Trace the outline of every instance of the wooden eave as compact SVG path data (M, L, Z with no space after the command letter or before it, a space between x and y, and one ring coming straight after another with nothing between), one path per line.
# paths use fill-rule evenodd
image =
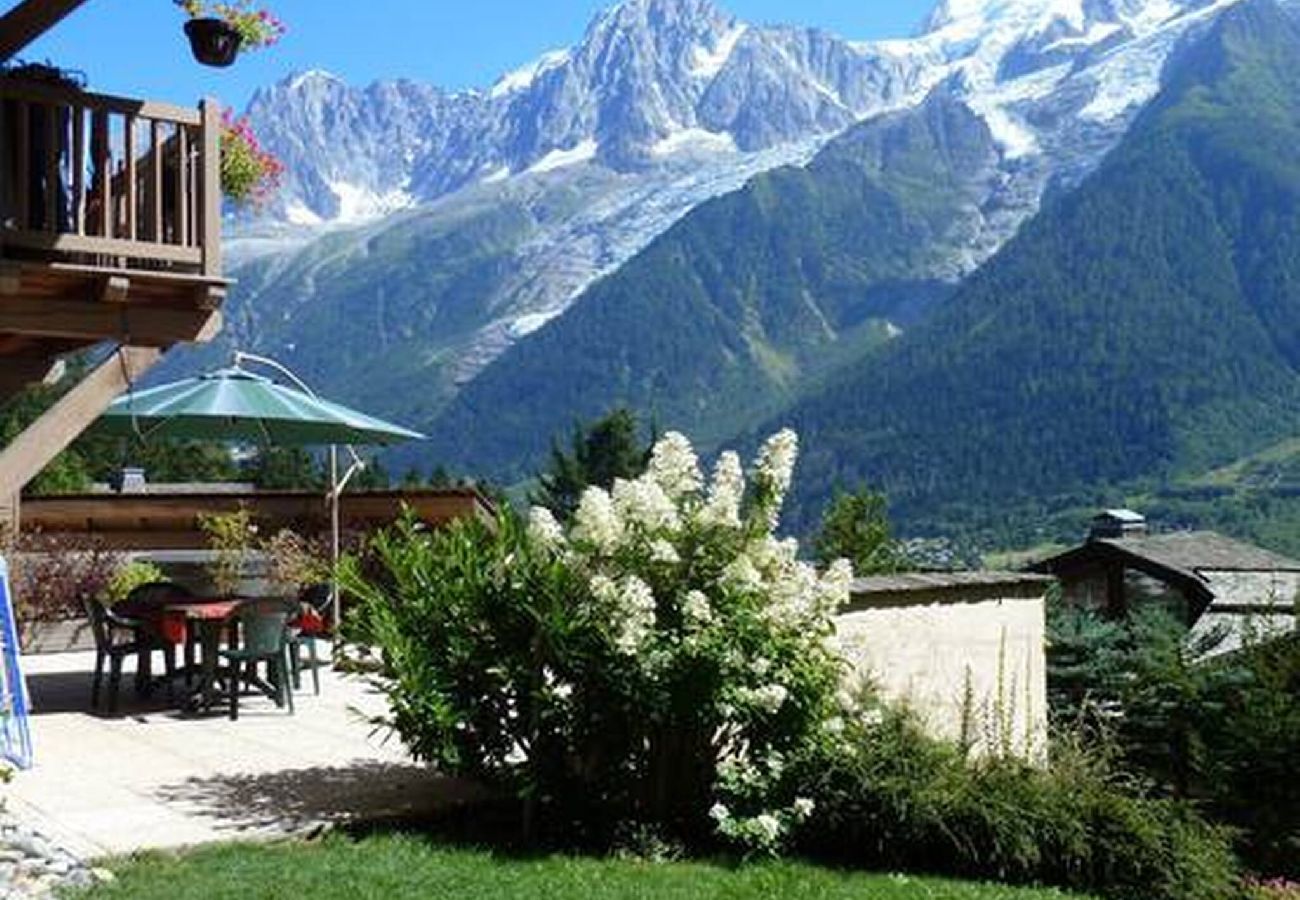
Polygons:
M9 8L0 19L0 61L8 60L23 50L64 18L83 4L86 0L24 0Z
M8 261L0 263L0 356L30 352L32 343L62 346L65 353L69 347L111 341L138 346L166 347L179 342L201 342L212 337L220 323L218 311L230 282L209 276L123 269L109 269L58 263L19 263Z
M1166 565L1106 540L1098 540L1089 542L1071 550L1029 566L1029 571L1056 576L1063 581L1089 569L1113 567L1117 565L1140 572L1178 589L1194 607L1195 616L1199 616L1215 597L1205 580L1194 571Z

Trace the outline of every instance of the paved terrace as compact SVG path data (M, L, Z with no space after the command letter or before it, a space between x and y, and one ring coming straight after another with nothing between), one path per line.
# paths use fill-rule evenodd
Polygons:
M237 722L219 714L193 719L159 701L138 701L130 687L130 666L124 678L119 715L112 717L89 710L89 692L94 653L77 652L27 657L24 661L33 705L32 728L37 764L31 771L17 773L3 793L10 809L84 858L237 839L247 839L313 831L327 824L361 818L418 815L469 796L469 790L412 763L397 738L376 732L366 719L384 711L384 701L360 680L323 669L321 696L312 695L307 671L292 716L261 696L242 697Z

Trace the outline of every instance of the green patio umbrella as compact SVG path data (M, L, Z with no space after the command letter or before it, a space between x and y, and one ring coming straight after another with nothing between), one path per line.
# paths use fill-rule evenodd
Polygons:
M282 446L342 444L385 445L424 438L420 433L380 420L235 366L199 376L124 395L110 405L103 415L101 429L104 433L151 438L202 439Z
M425 438L419 433L320 398L290 370L274 360L237 351L233 367L137 392L130 391L110 405L101 418L102 433L149 438L195 439L286 446L330 445L330 486L327 498L331 511L332 557L337 564L340 546L339 498L349 479L364 466L351 445L387 445ZM289 387L240 367L244 361L272 367L294 381L297 387ZM347 445L353 461L341 478L338 471L337 446ZM338 592L334 591L335 622L339 621Z

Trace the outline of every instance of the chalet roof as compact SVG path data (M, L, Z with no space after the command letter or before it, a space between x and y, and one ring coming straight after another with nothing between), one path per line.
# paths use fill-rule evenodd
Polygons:
M1033 572L989 571L950 572L920 572L859 578L854 581L851 592L856 597L874 594L890 594L927 591L958 590L965 588L990 588L1046 585L1053 580L1049 577Z
M1058 571L1074 563L1113 553L1149 562L1159 567L1191 575L1213 570L1242 571L1300 571L1300 562L1280 554L1209 531L1186 531L1093 540L1075 549L1043 561L1031 568L1036 571Z
M1106 509L1096 518L1103 518L1125 523L1140 524L1145 522L1145 517L1141 514L1127 508Z
M1277 553L1209 531L1188 531L1112 539L1105 539L1104 543L1116 544L1131 553L1145 557L1163 565L1198 572L1209 570L1253 571L1300 571L1300 562Z

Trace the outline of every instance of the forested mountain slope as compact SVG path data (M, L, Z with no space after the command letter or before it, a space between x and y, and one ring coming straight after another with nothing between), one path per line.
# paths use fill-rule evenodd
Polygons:
M1226 12L1205 37L1174 60L1164 88L1093 177L1036 217L933 316L825 391L772 420L799 428L807 447L797 485L803 507L812 510L836 482L867 481L887 491L900 514L917 524L955 503L998 504L1143 476L1162 476L1211 467L1293 433L1300 405L1300 105L1300 25L1270 0L1249 0Z
M723 437L783 406L809 379L887 339L950 288L935 276L970 242L981 215L978 205L997 172L998 152L984 122L959 102L936 97L922 108L861 125L827 147L807 169L787 168L757 177L741 191L703 205L612 276L594 285L574 311L516 347L469 385L438 424L434 455L456 467L512 475L511 465L544 453L550 437L576 419L597 416L615 403L625 403L705 439Z

